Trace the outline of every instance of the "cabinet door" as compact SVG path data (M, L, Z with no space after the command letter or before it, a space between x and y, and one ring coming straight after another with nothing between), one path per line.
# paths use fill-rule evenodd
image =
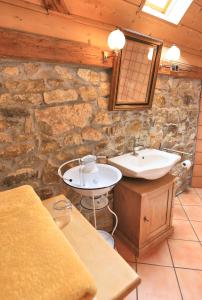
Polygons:
M147 195L143 196L142 200L141 215L141 222L140 229L141 227L140 238L140 244L144 244L148 241L159 235L171 226L171 210L173 194L173 185L167 185Z

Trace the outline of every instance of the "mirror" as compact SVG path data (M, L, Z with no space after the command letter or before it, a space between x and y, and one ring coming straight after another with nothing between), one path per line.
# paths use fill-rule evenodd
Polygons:
M151 108L158 70L160 61L160 57L163 43L159 40L131 31L123 31L126 38L126 43L124 49L119 52L114 58L112 80L109 105L109 110L127 110Z

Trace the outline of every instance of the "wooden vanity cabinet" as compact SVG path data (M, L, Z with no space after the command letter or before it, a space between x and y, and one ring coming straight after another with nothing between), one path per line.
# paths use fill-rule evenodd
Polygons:
M131 247L137 256L144 254L157 244L163 240L173 232L172 221L172 212L173 200L175 192L175 177L169 174L157 180L149 181L142 179L133 179L124 177L114 189L114 210L118 217L119 223L118 221L117 235Z

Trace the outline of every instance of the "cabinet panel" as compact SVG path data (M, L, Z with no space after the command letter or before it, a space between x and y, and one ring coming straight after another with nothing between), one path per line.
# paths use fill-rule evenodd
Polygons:
M169 186L163 188L158 190L157 192L151 193L147 196L142 199L141 225L140 226L142 229L140 240L140 244L142 244L148 241L168 228L170 221L170 213L172 197L172 188L169 189Z
M138 179L123 178L115 188L114 193L114 209L118 216L119 222L117 231L120 237L123 238L134 251L137 256L147 252L150 248L159 243L167 237L173 232L172 221L171 219L172 215L171 211L174 193L175 192L174 177L169 174L155 181L149 181Z
M118 216L118 230L122 232L123 235L133 243L138 245L139 243L140 221L140 217L141 199L139 195L134 196L134 192L131 191L125 188L122 184L118 184L114 191L114 210Z

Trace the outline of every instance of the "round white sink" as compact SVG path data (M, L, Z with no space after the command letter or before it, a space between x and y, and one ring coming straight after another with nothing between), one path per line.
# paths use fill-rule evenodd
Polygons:
M102 195L110 191L122 178L122 174L120 170L113 166L105 164L96 164L96 172L84 173L81 166L77 166L72 168L68 170L63 174L63 178L64 182L74 189L75 191L84 196L97 196Z

